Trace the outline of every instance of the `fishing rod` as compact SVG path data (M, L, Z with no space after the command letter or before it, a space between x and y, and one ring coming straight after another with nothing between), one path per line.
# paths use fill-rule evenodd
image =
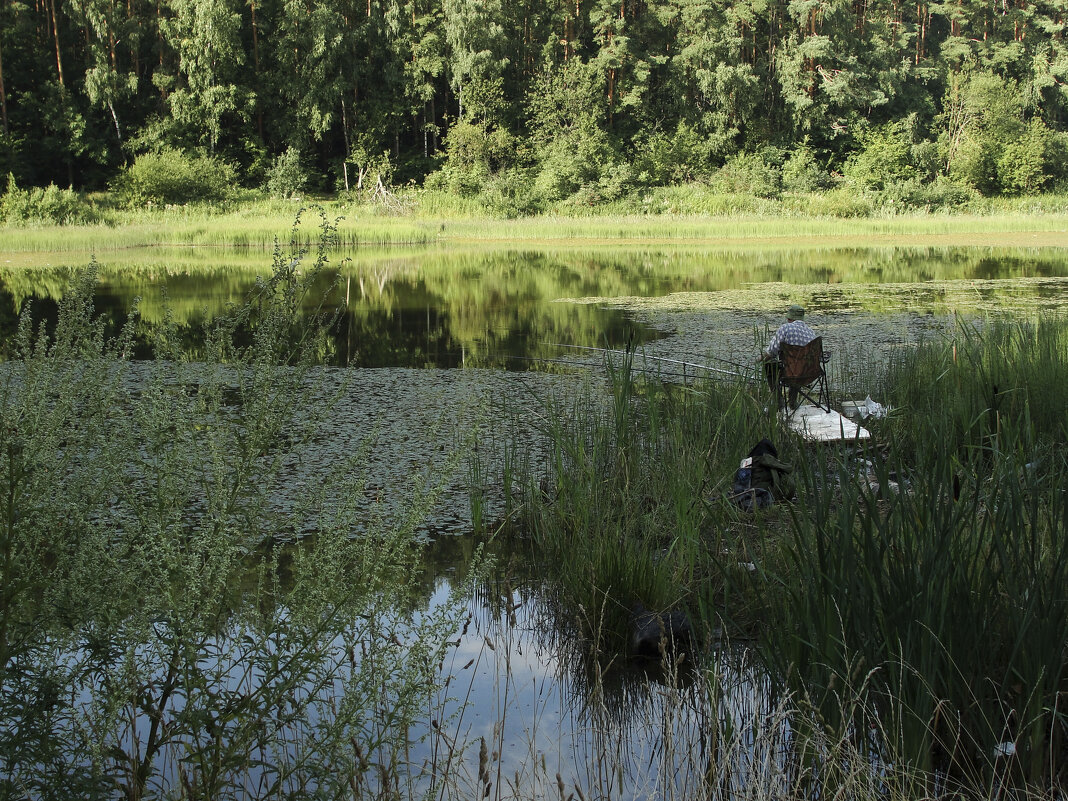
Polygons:
M736 372L692 362L669 358L652 356L642 353L639 358L680 365L684 367L690 367L739 378L753 379L751 375ZM550 346L590 351L628 355L635 352L623 350L574 345L563 343L541 343ZM744 365L734 365L740 367Z
M709 355L708 357L715 361L737 367L744 370L748 370L752 368L752 363L741 363L715 356Z
M497 358L502 358L528 362L542 362L560 364L589 369L594 369L597 365L592 363L565 359L545 357L532 357L504 354L499 354ZM638 367L632 366L631 369L637 372L653 374L660 377L688 379L696 377L691 373L679 372L666 372L658 368L648 367Z

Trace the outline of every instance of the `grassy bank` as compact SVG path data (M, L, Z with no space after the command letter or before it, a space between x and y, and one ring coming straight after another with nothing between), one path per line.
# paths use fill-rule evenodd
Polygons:
M820 195L798 196L786 201L745 202L744 196L719 196L696 190L650 207L563 208L551 214L512 219L448 196L412 190L391 206L326 198L312 201L330 218L338 218L338 245L518 242L589 246L601 243L688 243L710 246L724 245L840 247L862 247L902 242L915 245L1046 246L1068 244L1068 198L1054 196L976 201L951 213L898 212L877 207L845 216L828 207ZM311 242L320 228L311 214L294 233L292 219L301 202L249 200L222 205L161 206L122 210L102 202L92 224L60 225L33 223L3 226L0 254L33 251L96 250L163 245L266 247L294 236Z
M802 701L801 738L877 732L856 745L914 772L933 794L952 786L985 797L1005 783L1032 790L1063 786L1066 725L1057 701L1068 689L1068 597L1068 502L1064 496L1068 467L1062 446L1068 435L1068 322L989 322L899 353L866 384L895 410L886 420L872 421L875 441L867 447L812 451L790 436L763 410L768 398L742 384L712 384L686 389L639 381L624 370L611 374L610 399L551 410L551 461L547 474L529 478L523 525L547 574L552 575L561 617L581 620L590 648L608 662L627 650L631 604L687 610L706 637L720 627L730 636L754 637L784 692ZM793 470L798 498L752 515L725 499L739 461L760 437L770 437Z

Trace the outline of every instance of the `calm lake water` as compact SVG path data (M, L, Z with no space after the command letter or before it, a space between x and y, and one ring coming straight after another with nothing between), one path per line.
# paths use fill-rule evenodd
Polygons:
M632 344L664 357L742 359L752 350L755 331L777 324L787 302L803 301L839 351L862 335L881 346L899 344L949 322L954 314L1063 308L1068 297L1068 252L1049 249L702 250L466 250L456 249L361 250L332 256L330 303L346 305L328 357L333 366L382 369L357 371L315 458L292 468L305 480L374 431L367 505L387 510L414 473L435 471L469 428L478 429L485 475L494 475L515 440L535 442L537 417L549 396L574 391L583 374L565 374L573 362L596 366L598 357L562 345L617 349ZM673 683L633 666L619 665L608 679L606 695L593 694L581 650L546 600L545 577L511 573L487 586L469 602L470 626L458 640L446 668L458 681L437 703L465 740L491 742L500 771L522 797L557 795L557 772L569 787L606 789L612 798L690 797L704 774L709 716L728 717L739 730L771 715L766 680L742 650L721 648L708 653L727 682L724 705L710 710L700 683ZM142 354L168 308L192 350L203 322L241 299L270 268L270 253L200 249L101 252L98 307L118 325L140 297ZM424 531L435 544L423 612L445 602L457 569L471 552L461 544L473 526L469 469L461 469L447 486ZM87 262L79 256L40 254L0 268L0 335L7 343L28 301L44 316L52 315L71 270ZM500 509L500 497L487 497L481 513L492 519ZM739 764L734 775L744 792L745 766ZM623 765L619 773L601 772L605 765ZM412 759L431 758L417 749Z
M397 249L331 253L329 279L337 281L329 302L346 305L329 357L333 364L360 367L501 367L514 370L530 369L533 359L561 358L560 344L613 348L659 340L670 332L632 311L642 300L662 299L668 312L677 293L699 293L713 309L766 310L777 314L786 303L801 299L815 312L929 310L1035 300L1051 307L1064 301L1068 254L1058 249L939 249L935 248L718 250L674 248L654 250L498 250L445 248ZM168 308L190 348L195 348L203 322L241 299L271 267L272 255L264 251L202 248L159 248L96 253L100 269L99 309L119 321L139 297L140 333L145 342ZM0 336L10 337L18 311L31 299L44 314L51 314L72 270L89 262L88 254L21 254L7 259L0 251Z

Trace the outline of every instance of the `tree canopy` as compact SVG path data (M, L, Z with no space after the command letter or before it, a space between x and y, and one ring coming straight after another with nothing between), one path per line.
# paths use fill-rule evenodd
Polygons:
M734 161L758 158L790 175L816 171L860 175L868 182L945 177L988 193L1028 193L1061 179L1068 69L1064 3L1051 0L956 0L910 3L884 0L307 0L0 0L0 174L11 173L19 185L104 188L144 154L184 152L225 162L246 185L266 185L273 163L301 164L315 189L349 189L371 172L469 193L518 182L546 201L585 193L605 199L630 187L693 180Z

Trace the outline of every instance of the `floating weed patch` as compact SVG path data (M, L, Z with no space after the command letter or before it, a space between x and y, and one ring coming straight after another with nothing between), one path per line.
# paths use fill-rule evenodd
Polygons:
M678 292L656 297L591 297L571 300L575 302L613 305L644 313L711 311L730 309L745 309L757 312L781 312L784 302L800 302L810 311L844 313L872 312L879 313L908 312L926 314L1009 312L1061 312L1068 300L1068 277L1020 277L1009 279L964 279L894 283L873 283L805 284L770 282L757 286L708 292Z

